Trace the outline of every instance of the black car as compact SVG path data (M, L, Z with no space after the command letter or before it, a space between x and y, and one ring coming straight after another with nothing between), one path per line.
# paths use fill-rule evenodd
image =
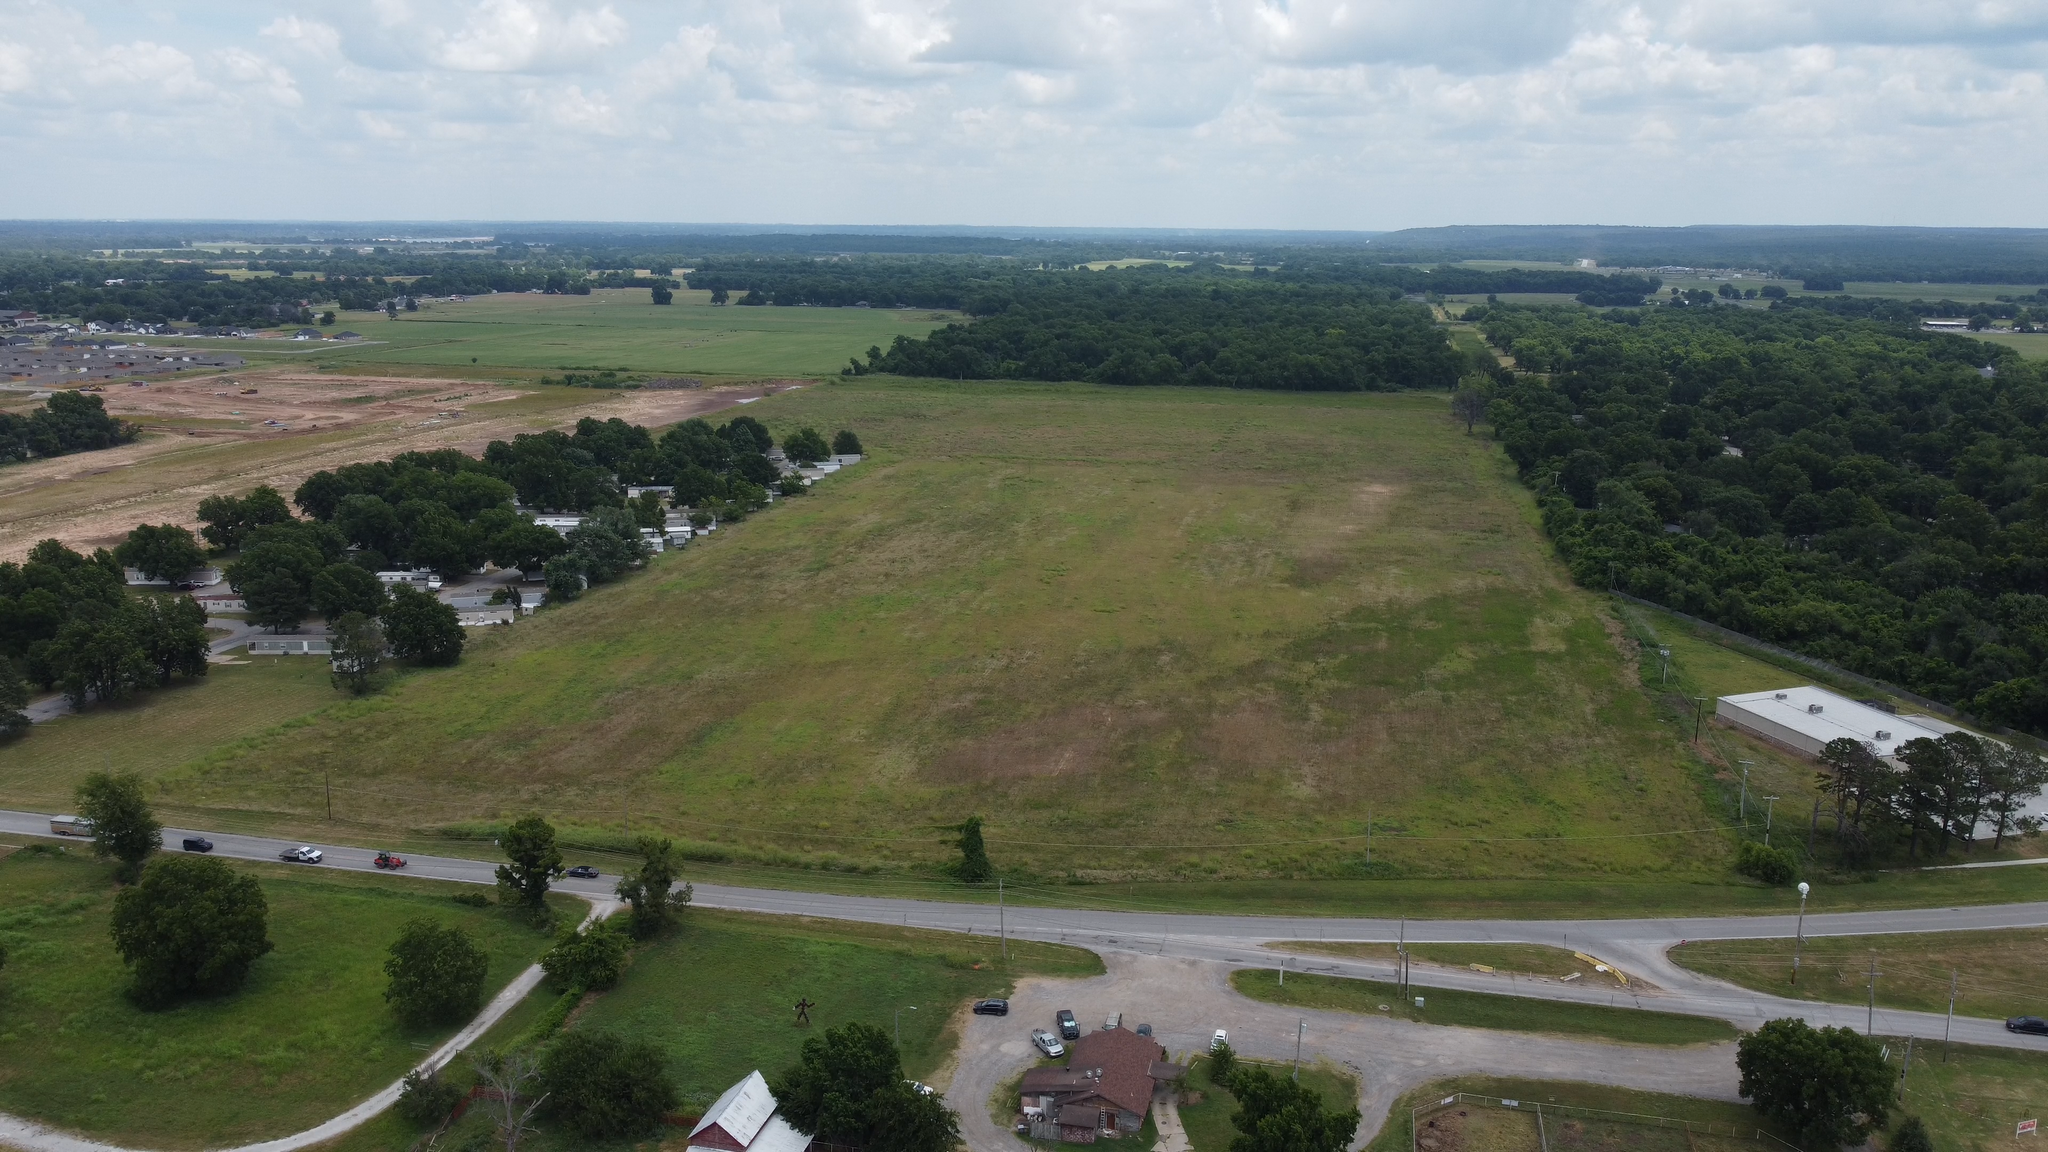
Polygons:
M182 847L184 851L205 853L213 850L214 846L213 842L203 837L187 837L182 840Z
M2012 1017L2006 1021L2006 1026L2009 1031L2044 1035L2048 1035L2048 1020L2038 1017L2028 1016Z
M1009 1009L1008 1001L1004 999L988 999L975 1002L973 1008L973 1014L1001 1016L1007 1016Z
M600 873L596 867L588 865L577 865L566 869L565 876L573 878L594 879L599 877Z
M1062 1039L1069 1041L1078 1040L1080 1036L1080 1031L1076 1017L1070 1010L1060 1010L1056 1015L1057 1026Z

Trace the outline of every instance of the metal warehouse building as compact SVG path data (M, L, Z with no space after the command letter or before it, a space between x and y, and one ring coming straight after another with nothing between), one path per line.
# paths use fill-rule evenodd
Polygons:
M1719 697L1715 717L1756 736L1813 757L1831 740L1847 737L1872 745L1880 757L1893 758L1901 744L1917 738L1934 738L1955 726L1921 722L1927 718L1895 715L1817 687L1809 685L1776 690Z

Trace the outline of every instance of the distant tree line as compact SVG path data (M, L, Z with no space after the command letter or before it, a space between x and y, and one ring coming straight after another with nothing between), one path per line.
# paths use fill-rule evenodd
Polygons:
M138 426L108 415L100 395L75 391L54 391L43 406L25 415L0 411L0 464L27 460L32 457L50 457L116 446L136 439L140 431Z
M1527 372L1500 377L1488 415L1508 453L1541 497L1545 525L1581 584L1614 587L1958 705L1995 722L2048 733L2048 392L2039 366L2002 347L1819 309L1665 308L1607 313L1501 306L1477 310L1483 331Z
M1184 385L1325 391L1449 388L1465 364L1423 306L1401 302L1399 290L1197 278L1132 270L1015 281L996 298L976 305L991 311L972 325L950 325L920 340L899 336L886 353L876 347L845 371L971 379L1081 380L1122 385Z

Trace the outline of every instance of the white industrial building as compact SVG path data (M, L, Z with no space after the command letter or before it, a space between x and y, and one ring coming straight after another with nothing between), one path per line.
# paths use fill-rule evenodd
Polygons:
M1716 718L1766 740L1810 756L1816 756L1829 741L1846 737L1872 746L1880 757L1893 758L1902 744L1917 738L1935 738L1955 727L1926 717L1896 715L1812 685L1726 696L1717 699Z

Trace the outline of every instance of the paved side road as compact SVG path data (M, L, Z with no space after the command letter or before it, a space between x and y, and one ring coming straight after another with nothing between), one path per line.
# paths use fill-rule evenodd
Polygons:
M1065 942L1105 953L1133 953L1216 961L1235 967L1274 966L1278 955L1265 942L1292 940L1393 941L1399 933L1416 942L1523 942L1567 946L1588 952L1658 986L1629 995L1575 985L1518 981L1449 969L1416 969L1412 979L1420 987L1462 988L1543 999L1647 1008L1721 1018L1746 1027L1768 1018L1798 1016L1817 1023L1864 1027L1868 1014L1855 1007L1774 997L1699 975L1671 963L1664 953L1683 939L1790 938L1797 923L1792 916L1623 920L1527 921L1446 920L1397 922L1388 920L1159 914L1012 907L1000 914L991 906L697 885L693 902L705 907L910 926ZM2048 902L1994 906L1809 915L1804 929L1814 936L2048 926ZM1958 1042L2048 1050L2048 1038L2009 1034L1998 1021L1886 1010L1879 1012L1874 1027L1890 1035L1940 1039L1949 1031ZM406 873L460 882L495 883L492 862L413 855ZM1305 954L1291 958L1299 967L1335 975L1384 978L1392 973L1388 964ZM211 832L219 855L271 860L292 842ZM0 833L49 836L48 817L42 814L0 811ZM323 845L329 867L374 871L370 849ZM604 876L595 881L563 880L560 889L588 897L607 897L616 880ZM188 830L165 829L165 844L175 846Z

